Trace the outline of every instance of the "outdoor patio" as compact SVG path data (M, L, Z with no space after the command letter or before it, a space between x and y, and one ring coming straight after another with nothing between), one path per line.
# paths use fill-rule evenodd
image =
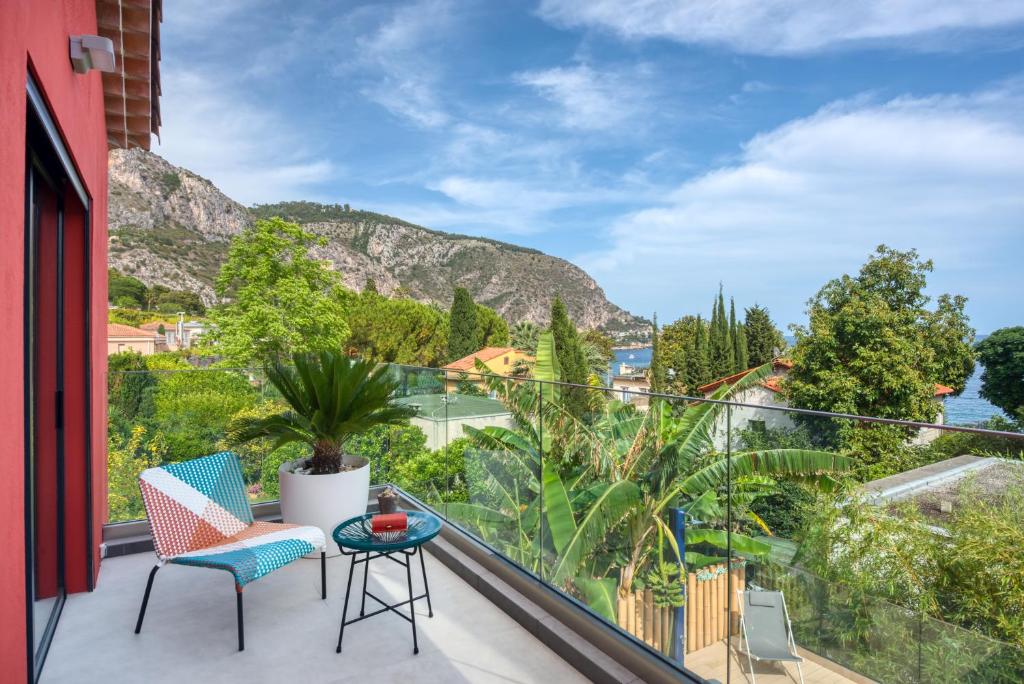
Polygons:
M685 664L687 668L707 679L722 682L752 682L749 664L746 658L738 655L735 650L729 650L731 679L727 679L725 641L687 655ZM846 677L838 665L832 664L827 667L812 660L806 656L802 666L804 684L862 684L871 680L849 673ZM799 684L800 679L795 665L765 662L753 662L753 674L758 684Z
M249 585L245 591L245 652L237 651L234 588L227 572L170 565L158 571L141 635L132 633L147 577L155 559L151 552L105 559L96 591L69 596L53 640L42 682L255 682L276 681L355 682L584 682L588 680L430 554L425 557L435 617L428 619L425 601L416 602L420 654L413 656L410 624L394 615L385 614L346 627L343 654L334 653L350 561L348 556L328 559L328 599L320 600L320 560L300 560ZM383 598L398 600L408 597L403 567L383 559L371 563L369 589ZM357 565L353 594L358 599L362 568ZM413 576L415 592L421 591L418 567ZM349 617L358 614L358 604L349 606Z

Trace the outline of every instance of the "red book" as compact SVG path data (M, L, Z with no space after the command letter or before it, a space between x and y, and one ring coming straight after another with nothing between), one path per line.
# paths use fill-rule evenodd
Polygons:
M388 514L380 514L372 516L371 521L371 530L374 534L388 532L397 532L406 530L408 526L407 514L403 512Z

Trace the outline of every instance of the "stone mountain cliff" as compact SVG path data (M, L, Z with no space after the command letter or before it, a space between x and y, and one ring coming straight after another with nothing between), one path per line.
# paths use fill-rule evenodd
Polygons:
M560 294L578 326L613 331L646 331L645 321L610 303L597 283L578 266L538 251L492 240L430 230L386 215L303 202L293 202L247 208L225 196L211 182L183 168L173 166L155 154L136 149L111 151L109 163L110 192L109 203L110 265L147 283L198 292L206 304L214 303L213 281L226 255L229 239L261 216L277 216L304 224L306 228L328 240L317 255L330 261L349 287L360 290L371 277L381 293L392 294L400 288L415 299L448 307L455 287L466 286L476 301L496 309L510 324L523 320L546 324L552 298Z

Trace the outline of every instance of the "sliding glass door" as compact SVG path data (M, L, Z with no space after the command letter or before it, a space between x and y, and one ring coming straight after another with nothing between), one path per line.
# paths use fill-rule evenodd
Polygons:
M30 541L29 572L33 660L36 671L41 666L65 598L64 565L64 433L64 362L64 290L63 267L64 203L61 185L47 171L44 156L31 149L26 188L26 359L27 457L26 462L27 534Z

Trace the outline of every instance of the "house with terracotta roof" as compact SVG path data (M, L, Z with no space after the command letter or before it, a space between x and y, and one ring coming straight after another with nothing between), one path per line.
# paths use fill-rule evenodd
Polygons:
M107 350L108 356L117 353L128 351L133 351L145 355L155 354L158 337L156 331L150 331L123 324L107 323Z
M793 414L781 409L789 407L782 390L785 376L794 365L789 359L777 358L772 361L772 374L757 384L734 396L731 400L748 406L732 408L730 421L734 431L746 429L794 429L796 425L792 418ZM731 385L755 371L756 367L724 377L702 386L697 389L706 399L724 384ZM941 426L944 418L943 402L946 397L955 393L954 389L936 383L934 398L940 407L935 422ZM724 450L727 442L726 422L724 416L716 424L713 435L716 449ZM933 428L923 428L910 442L914 445L927 444L939 436L940 430Z
M518 362L533 363L534 358L522 351L511 347L486 347L480 350L455 361L441 368L446 372L446 386L448 392L453 392L460 381L467 377L483 388L486 384L484 378L480 376L476 366L478 360L486 366L489 374L509 377L513 375Z

